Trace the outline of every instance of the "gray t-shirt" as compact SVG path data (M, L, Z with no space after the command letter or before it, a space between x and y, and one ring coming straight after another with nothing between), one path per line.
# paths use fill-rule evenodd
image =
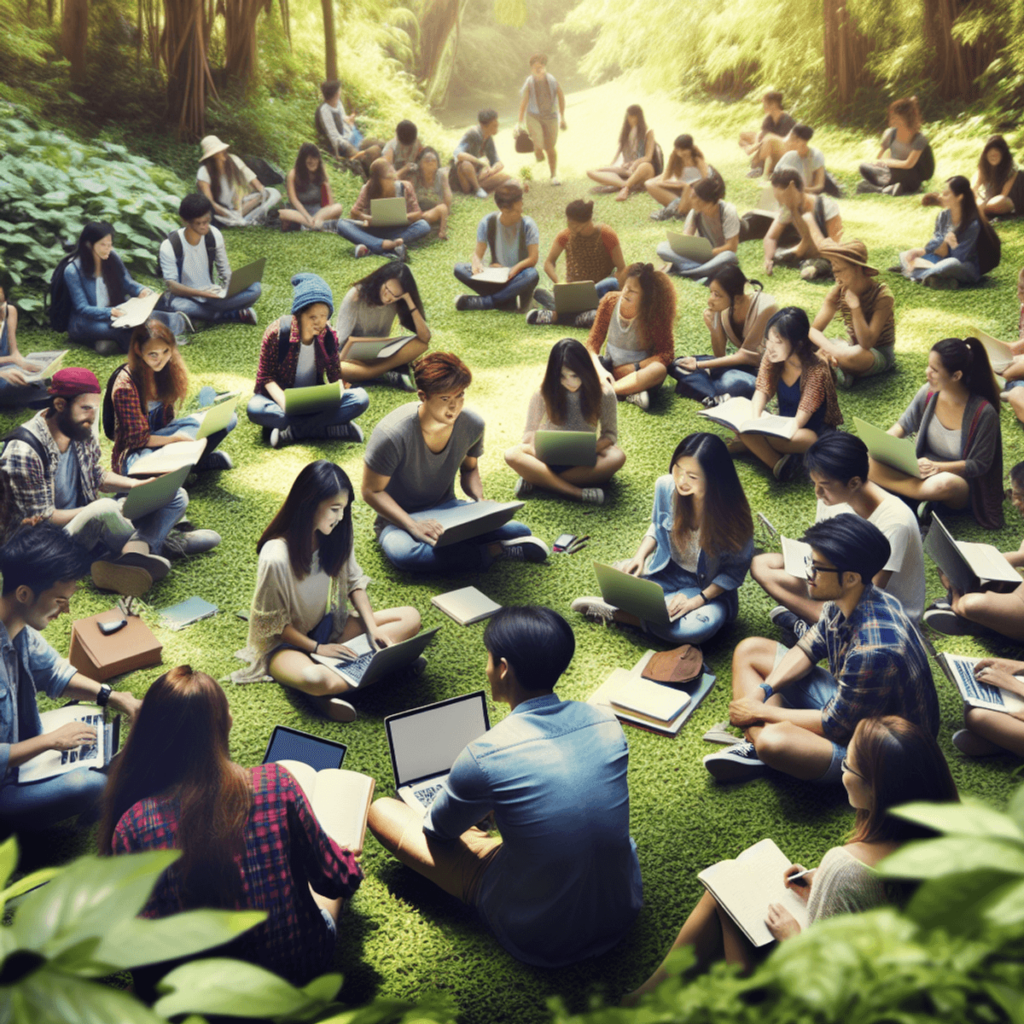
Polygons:
M336 320L336 330L340 346L351 336L371 338L385 338L390 336L391 329L398 312L397 303L375 306L359 299L357 289L353 286L346 294L339 308Z
M65 452L61 454L54 477L54 506L59 510L79 508L87 503L81 500L78 484L79 478L79 464L74 444L70 444Z
M808 147L808 155L803 158L794 150L785 153L779 160L774 169L779 170L789 169L797 171L801 176L805 185L812 184L815 170L825 168L825 159L821 150L813 147Z
M918 131L909 144L898 141L895 128L890 128L883 137L882 147L889 149L891 158L898 160L906 160L913 150L923 151L927 145L928 138Z
M684 231L688 232L695 230L701 236L709 240L714 248L723 246L729 238L738 236L740 231L740 221L734 205L720 200L718 205L719 219L717 223L694 209L690 211L684 225Z
M373 431L365 449L364 463L371 471L390 478L385 490L405 512L412 513L433 508L455 498L454 482L465 457L479 457L483 451L484 419L474 410L465 407L455 421L449 441L442 451L435 453L428 448L422 433L418 413L420 403L415 401L401 406L382 418ZM379 515L374 525L378 534L389 522Z

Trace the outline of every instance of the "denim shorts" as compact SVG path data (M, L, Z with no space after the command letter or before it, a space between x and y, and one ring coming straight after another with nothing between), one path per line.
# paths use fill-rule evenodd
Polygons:
M324 908L320 908L322 914L329 934L332 940L336 941L337 937L337 924L329 911Z
M1007 381L1006 382L1003 388L1004 393L1018 387L1024 387L1024 379L1017 380Z
M838 685L834 677L826 669L813 665L809 672L800 679L788 684L778 695L786 706L793 709L810 710L822 710L837 693ZM847 753L847 747L832 741L832 755L830 763L825 773L814 781L821 784L837 784L841 782L842 772L841 764ZM790 649L778 642L773 667L777 667Z

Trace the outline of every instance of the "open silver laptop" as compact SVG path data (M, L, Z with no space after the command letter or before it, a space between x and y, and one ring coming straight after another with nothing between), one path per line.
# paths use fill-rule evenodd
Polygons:
M404 226L408 224L408 219L406 201L403 197L386 198L372 199L370 203L371 211L370 226L382 228Z
M240 293L255 283L261 282L266 262L265 256L232 272L228 287L221 289L223 298L230 298Z
M951 582L956 590L962 593L975 592L985 588L985 583L1000 583L1006 585L1020 585L1021 575L994 545L981 542L964 542L955 540L937 514L932 512L932 524L924 543L924 549Z
M354 640L344 642L357 656L349 661L338 658L331 658L313 653L312 658L336 671L353 689L368 686L386 676L400 670L413 663L432 640L441 627L434 627L422 631L412 638L392 644L383 648L372 648L365 634L360 634Z
M576 281L578 282L559 283L554 285L553 292L556 312L560 314L573 315L591 310L596 310L599 302L595 283L591 281Z
M462 750L490 729L484 690L467 694L386 717L384 722L391 756L397 796L419 813L425 814Z
M426 510L410 514L414 520L437 520L445 530L434 546L442 547L461 542L496 529L510 521L516 512L524 506L524 502L501 502L485 499L477 502L470 502L447 509Z
M660 625L668 625L670 621L665 594L659 584L651 580L631 575L611 566L594 561L594 567L603 600L622 611L632 614L645 621Z

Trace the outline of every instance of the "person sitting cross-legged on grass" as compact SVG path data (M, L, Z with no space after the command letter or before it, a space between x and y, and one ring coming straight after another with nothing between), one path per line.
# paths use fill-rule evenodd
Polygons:
M366 447L361 496L377 514L375 529L383 554L397 568L410 572L485 570L496 558L542 562L550 554L546 544L531 535L529 527L513 520L493 530L457 543L437 546L445 527L429 514L484 500L478 460L483 451L484 419L476 410L464 409L465 393L473 378L469 368L453 353L430 352L418 361L414 370L419 401L403 405L380 419ZM469 501L456 499L454 487L456 475Z
M278 189L264 186L250 168L237 156L229 151L230 146L213 135L207 135L200 141L201 155L196 177L196 188L213 203L214 217L220 227L242 227L265 224L270 210L280 201L281 195Z
M856 812L854 827L845 844L827 850L818 867L809 871L797 863L786 869L783 883L807 905L810 923L843 914L864 912L893 901L893 887L871 869L906 842L931 837L933 831L889 813L904 804L919 801L950 803L959 799L949 768L935 739L917 725L895 716L862 719L855 728L842 767L842 781L850 805ZM749 973L772 946L755 948L709 891L702 897L682 927L670 951L692 945L696 958L693 970L702 972L722 958ZM770 904L765 922L774 940L784 941L801 932L801 926L782 904ZM645 983L622 1000L623 1006L632 1006L671 975L663 962Z
M859 170L863 180L857 184L857 193L884 193L892 196L915 194L933 172L934 162L927 137L920 132L921 114L916 95L891 102L888 112L889 127L882 137L880 148L874 162L860 163Z
M779 169L771 175L771 184L779 209L763 240L764 271L771 276L775 266L799 267L803 279L827 277L832 273L831 265L819 248L827 241L840 242L842 237L843 227L839 207L835 199L825 193L815 196L805 192L802 177L798 171L791 169ZM799 240L796 244L784 249L777 248L785 230L791 226L798 232Z
M505 461L519 476L515 486L515 498L524 498L538 487L585 503L603 504L605 499L604 485L624 464L627 456L617 444L617 399L611 387L599 377L585 347L575 339L564 338L552 347L541 387L531 398L522 442L505 452ZM599 430L596 439L596 461L594 465L549 465L538 457L534 443L537 430L590 431Z
M485 200L489 194L511 179L497 155L494 139L499 130L498 115L495 110L488 108L478 112L478 125L467 130L455 149L449 171L449 180L452 190L465 194L473 194Z
M486 675L494 702L507 703L512 711L501 721L461 751L426 813L399 800L384 797L371 804L368 825L376 839L402 863L474 909L507 953L528 964L555 969L604 953L621 941L642 907L642 884L636 846L629 833L628 749L621 727L606 708L560 699L553 689L573 658L576 643L567 621L547 607L502 607L488 620L482 639L487 652ZM485 829L491 816L501 838L491 837Z
M979 208L987 218L1021 216L1024 212L1024 175L1014 160L1006 140L1001 134L994 134L987 139L982 151L972 185ZM935 193L922 197L922 205L939 205L939 198Z
M299 149L294 166L287 173L286 186L290 207L280 210L281 230L293 230L299 228L303 230L322 231L327 229L327 222L343 217L343 206L335 202L319 148L313 143L304 143Z
M749 280L737 264L730 264L712 274L709 282L708 305L702 317L710 333L713 354L677 357L668 372L677 382L676 393L697 400L710 407L732 397L753 397L768 323L778 310L774 297L764 292L760 281ZM756 289L751 295L745 291L748 282ZM726 351L732 345L735 351Z
M601 299L587 342L599 374L612 387L618 399L632 403L644 411L649 411L651 394L662 385L674 355L673 325L676 307L676 293L668 276L658 271L649 263L632 263L626 270L621 291L610 292Z
M822 243L819 252L830 262L836 283L827 295L813 323L810 334L811 339L833 368L839 387L850 388L861 378L874 376L893 368L895 361L895 337L894 296L887 285L877 280L877 269L869 265L867 248L863 242L855 239L844 243L828 241ZM847 333L846 338L838 341L827 339L823 333L838 313L841 317Z
M809 323L805 312L797 307L785 307L768 320L765 346L756 381L752 416L756 419L762 415L770 398L778 396L778 415L796 420L796 429L790 439L771 434L738 433L729 450L738 455L747 449L772 470L776 480L790 480L800 467L800 457L825 431L835 429L843 422L830 369L817 356L809 335Z
M566 257L566 282L593 281L599 300L609 292L620 288L626 271L626 263L618 236L609 226L593 221L593 202L576 199L565 207L567 227L556 235L544 265L544 271L553 284L560 283L556 265L564 250ZM553 291L537 288L533 297L542 308L528 311L526 322L532 326L559 323ZM597 310L589 310L577 314L573 322L577 328L589 328L594 322Z
M929 355L925 383L889 433L897 438L915 435L920 477L916 477L871 458L869 478L887 490L916 502L938 502L953 510L970 509L978 523L990 530L1003 526L1002 451L998 391L985 348L977 338L947 338L934 344Z
M355 709L340 697L352 688L334 669L313 659L313 654L344 661L355 657L346 644L363 632L373 650L417 635L421 619L415 608L405 607L374 611L365 592L370 581L355 561L352 510L355 494L348 476L340 467L324 459L306 465L296 478L282 507L256 544L259 557L256 586L249 621L248 646L236 655L249 664L232 675L233 682L244 683L270 678L306 694L318 709L334 721L349 722L356 718Z
M804 462L818 501L815 523L826 521L837 515L851 511L879 528L890 543L890 555L885 565L872 579L874 585L897 598L908 618L915 623L920 620L925 600L925 580L923 547L916 518L905 502L868 480L869 457L867 447L859 437L843 431L830 431L818 439L804 454ZM805 578L786 573L782 554L763 553L754 557L750 574L779 605L769 613L790 646L820 617L823 601L809 596Z
M690 134L681 134L674 141L673 148L664 171L644 183L649 195L661 204L661 208L650 215L650 219L661 221L686 217L692 206L692 185L714 171L707 164L701 151Z
M641 628L674 645L703 643L736 618L738 611L737 591L746 577L753 553L753 527L749 505L724 442L714 434L696 433L685 437L676 447L670 463L670 473L656 480L652 523L633 557L617 567L630 574L653 580L664 590L669 623L665 625L644 621L595 597L581 597L572 603L572 610L604 622L614 621Z
M704 758L705 767L718 781L740 781L759 775L769 767L802 780L838 784L850 739L859 720L895 714L936 735L939 723L938 700L922 638L895 597L875 587L870 581L885 568L891 553L889 542L875 525L850 512L810 526L802 538L811 548L808 588L811 598L825 602L821 615L790 650L770 639L746 638L734 650L732 669L733 699L729 706L730 722L744 730L745 740ZM828 669L817 666L827 656Z
M416 281L408 266L398 261L389 261L354 283L345 295L339 309L335 325L341 350L341 368L344 379L359 382L379 379L410 393L416 390L411 364L427 350L431 336ZM385 358L354 358L349 351L354 343L384 341L389 338L396 315L403 329L412 335L395 353Z
M365 139L356 124L356 112L347 113L341 99L341 83L337 79L322 82L320 87L324 102L318 107L315 118L318 135L329 151L342 165L365 179L371 162L382 154L382 144L379 140Z
M659 244L656 253L664 262L660 270L693 280L706 279L725 266L738 263L737 253L740 228L740 222L734 205L724 201L726 183L716 172L696 182L690 190L692 208L687 216L682 234L702 237L711 243L711 257L702 263L676 253L668 240Z
M394 137L386 143L381 154L393 167L399 180L408 180L415 172L417 162L425 146L418 134L418 126L410 120L404 119L397 124Z
M765 115L758 133L748 130L741 132L738 144L750 158L750 171L747 178L758 178L762 176L769 153L775 142L781 142L796 125L795 119L783 109L783 93L771 89L762 96L762 108Z
M262 340L254 394L247 407L248 418L263 428L265 437L275 449L311 438L356 441L363 441L363 432L353 421L368 409L370 399L362 388L353 388L343 379L338 338L328 321L333 313L333 294L325 281L315 274L299 274L292 278L294 296L291 315L283 316L269 324ZM286 412L286 390L324 384L326 378L329 383L343 382L337 406L318 412L299 414Z
M661 167L653 129L647 126L642 107L638 104L631 104L627 108L618 140L618 146L611 165L587 171L588 176L599 185L609 189L619 189L616 199L622 201L629 199L633 192L640 190L648 180L660 173Z
M515 309L517 302L522 310L526 308L539 279L536 267L539 254L539 232L534 219L523 215L523 189L515 182L506 182L495 189L494 198L498 210L484 216L478 224L475 249L470 263L457 263L454 268L455 278L478 294L460 295L455 299L455 309L461 311L472 310ZM481 274L489 268L506 268L509 274L501 281L475 280L474 275ZM486 264L483 259L489 254Z
M818 194L824 191L826 182L825 158L821 150L808 145L814 134L814 129L806 124L797 124L777 147L773 146L769 158L766 162L766 170L770 175L774 170L795 169L800 173L804 183L804 192L811 194Z
M432 146L423 147L415 169L410 178L416 193L418 202L423 213L423 220L429 225L438 225L438 240L447 240L447 221L453 207L453 198L447 172L441 169L438 153Z
M934 603L924 612L924 623L940 632L949 635L975 635L1002 638L1019 643L1024 642L1024 582L1005 590L1006 584L994 584L977 591L966 593L959 591L941 571L940 578L947 591L947 598ZM1019 462L1011 469L1009 497L1016 510L1024 515L1024 462ZM1008 562L1018 568L1024 567L1024 540L1018 550L1004 553Z

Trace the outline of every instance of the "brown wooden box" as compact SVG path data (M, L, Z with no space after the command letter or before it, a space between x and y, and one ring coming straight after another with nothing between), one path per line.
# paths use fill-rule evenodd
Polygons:
M142 619L137 616L128 616L126 625L108 637L99 632L98 622L114 620L122 617L120 610L113 609L73 622L69 661L77 670L92 679L102 682L122 674L161 663L162 645Z

